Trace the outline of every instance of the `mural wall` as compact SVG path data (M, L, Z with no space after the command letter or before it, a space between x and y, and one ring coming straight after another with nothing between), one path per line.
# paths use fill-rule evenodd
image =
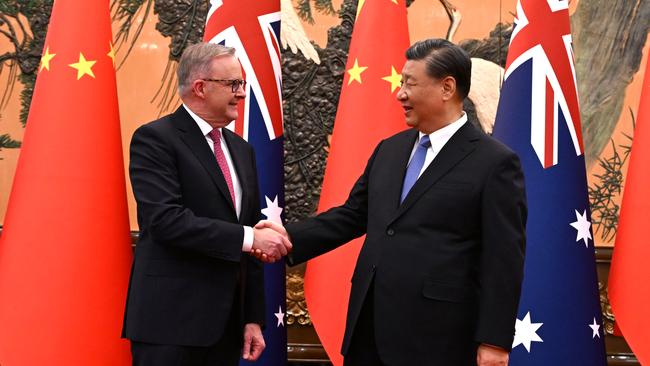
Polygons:
M596 246L611 246L614 241L621 192L643 78L642 71L648 55L648 31L650 15L650 2L642 0L574 0L570 2L577 73ZM316 208L343 74L356 6L355 0L282 0L283 24L282 32L286 153L285 169L288 219L294 221L311 214ZM112 0L115 42L117 47L117 75L124 153L128 158L128 142L136 127L176 108L180 102L175 94L175 61L186 46L201 39L209 1L137 0ZM462 46L475 58L471 93L466 108L477 124L489 133L494 120L511 27L516 8L516 0L409 0L408 4L410 41L433 37L447 38ZM19 153L33 84L38 71L52 0L31 1L3 0L0 6L0 225L3 220ZM137 230L134 200L129 190L129 205L132 230ZM78 120L78 128L93 122Z

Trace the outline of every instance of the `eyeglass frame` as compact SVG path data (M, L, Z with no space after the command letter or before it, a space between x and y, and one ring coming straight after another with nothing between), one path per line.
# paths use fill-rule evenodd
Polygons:
M246 80L240 79L219 79L203 78L199 80L217 82L226 82L230 83L223 86L228 86L228 84L231 88L232 93L236 93L239 88L245 89L246 85Z

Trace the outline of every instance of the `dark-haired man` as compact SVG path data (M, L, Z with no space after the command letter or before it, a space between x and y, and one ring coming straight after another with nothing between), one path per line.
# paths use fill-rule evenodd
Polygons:
M473 127L462 107L470 89L471 61L466 52L445 40L431 39L415 43L406 52L407 61L402 71L402 85L396 97L404 110L406 122L411 128L386 139L379 143L345 203L313 218L287 226L286 230L294 246L291 258L293 264L300 263L333 249L363 234L367 235L354 271L342 350L346 365L427 366L506 365L511 347L523 273L526 207L523 176L518 157L505 146ZM275 226L265 221L261 226Z

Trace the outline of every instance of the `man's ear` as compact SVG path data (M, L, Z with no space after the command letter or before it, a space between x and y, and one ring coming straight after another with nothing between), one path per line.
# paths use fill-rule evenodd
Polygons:
M454 77L450 76L446 76L442 81L443 95L443 100L451 100L454 96L456 93L456 81Z
M206 84L203 80L197 79L192 82L191 87L192 93L196 95L198 97L202 99L205 98L205 88Z

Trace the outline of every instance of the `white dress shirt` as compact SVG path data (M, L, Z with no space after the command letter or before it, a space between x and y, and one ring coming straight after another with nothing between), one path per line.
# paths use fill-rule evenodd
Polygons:
M431 143L431 145L427 150L424 163L419 173L418 178L419 178L449 140L467 121L467 115L463 110L461 117L457 120L446 126L435 131L428 135ZM413 156L420 140L425 134L421 132L419 132L417 141L415 142L409 159L409 163Z
M229 171L231 176L235 198L235 205L237 217L239 218L241 211L242 190L241 185L236 172L228 146L221 132L221 147L226 159ZM212 126L192 111L183 103L184 107L197 124L205 138L206 142L214 154L214 143L212 139L208 134L213 130ZM252 247L254 236L252 227L244 226L244 230L243 251L250 252ZM218 131L222 132L221 127Z

